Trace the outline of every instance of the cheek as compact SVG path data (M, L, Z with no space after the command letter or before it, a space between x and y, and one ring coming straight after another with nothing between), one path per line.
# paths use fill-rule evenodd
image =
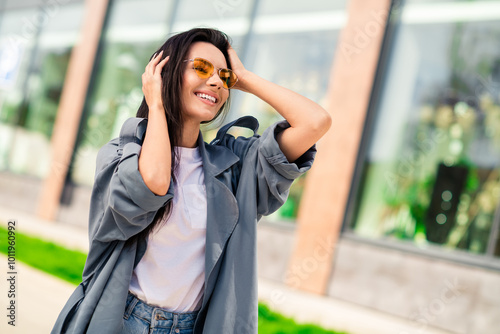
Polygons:
M225 94L224 92L221 97L222 97L221 104L221 105L225 103L227 100L229 96L229 94L226 90Z
M191 73L188 71L186 71L183 77L183 80L182 84L183 88L183 92L187 93L199 84L199 79L196 74Z

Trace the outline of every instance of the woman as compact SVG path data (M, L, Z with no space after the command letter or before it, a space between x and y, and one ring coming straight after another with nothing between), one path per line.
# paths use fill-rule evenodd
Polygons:
M315 144L330 128L331 118L323 108L303 96L265 80L245 69L225 35L218 30L197 28L173 36L153 55L142 76L144 98L136 117L126 121L119 136L100 149L97 159L96 176L91 203L89 224L90 248L81 283L70 298L54 326L53 333L257 333L256 225L260 218L277 210L285 202L291 182L311 167L315 153ZM210 145L203 141L200 124L213 121L227 109L231 89L238 89L253 94L268 103L286 119L264 130L262 137L256 134L258 124L254 117L243 117L223 127ZM254 129L254 136L235 138L226 132L230 126L244 126Z

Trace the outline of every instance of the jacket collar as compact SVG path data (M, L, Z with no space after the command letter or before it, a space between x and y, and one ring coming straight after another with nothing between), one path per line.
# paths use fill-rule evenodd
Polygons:
M198 145L203 162L205 176L215 176L219 174L223 171L229 168L234 164L240 160L233 152L222 146L209 144L204 142L201 130L200 129L198 139ZM143 140L147 125L147 119L142 119L138 127L136 136Z
M198 140L198 145L200 149L200 154L203 159L203 165L205 176L216 176L233 165L239 161L239 158L235 154L225 147L217 145L211 145L204 142L202 134L200 129Z
M208 144L204 142L201 131L198 138L198 143L200 150L200 154L203 160L203 164L207 201L207 222L205 256L205 291L202 304L202 308L206 306L214 289L220 268L221 263L220 259L228 241L239 219L239 208L236 198L227 184L228 180L220 180L216 177L239 161L239 157L227 148L223 146Z

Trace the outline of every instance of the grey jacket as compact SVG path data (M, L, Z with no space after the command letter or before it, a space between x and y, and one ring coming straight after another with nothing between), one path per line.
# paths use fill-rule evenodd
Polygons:
M245 116L222 127L213 141L209 144L205 143L200 130L198 142L203 163L207 200L207 220L205 262L205 280L203 301L195 326L194 333L226 334L231 333L257 333L258 316L257 307L256 226L261 217L277 210L287 199L289 188L293 180L312 167L316 149L315 144L294 163L289 163L280 149L275 135L290 125L285 121L276 123L265 130L262 136L257 135L258 122L254 117ZM52 333L121 333L126 299L133 270L144 254L147 246L146 241L125 242L132 236L138 233L151 223L157 210L174 197L172 184L165 196L159 196L150 191L144 182L138 169L138 159L147 124L147 119L129 118L122 127L120 137L113 139L101 148L97 156L95 180L91 200L89 219L89 232L90 248L83 274L83 280L68 300L55 323ZM254 130L254 135L248 138L242 137L235 138L225 132L232 126L244 126Z

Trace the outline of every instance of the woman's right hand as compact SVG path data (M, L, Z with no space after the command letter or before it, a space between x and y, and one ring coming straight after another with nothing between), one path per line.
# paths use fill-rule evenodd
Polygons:
M163 109L162 96L162 81L161 74L163 66L168 62L169 56L160 61L163 51L163 50L156 54L155 54L146 67L145 71L142 75L142 90L144 94L149 109L156 107Z

